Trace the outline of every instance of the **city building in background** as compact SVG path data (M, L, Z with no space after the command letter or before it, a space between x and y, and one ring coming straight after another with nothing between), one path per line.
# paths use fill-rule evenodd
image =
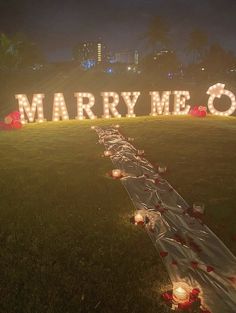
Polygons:
M107 48L105 44L101 41L84 41L79 43L74 47L73 54L74 60L75 60L81 63L82 67L86 69L89 69L97 65L108 62L107 61Z
M133 51L124 51L116 52L114 55L113 62L111 63L121 63L133 65L133 64L138 65L139 63L139 54L137 50Z

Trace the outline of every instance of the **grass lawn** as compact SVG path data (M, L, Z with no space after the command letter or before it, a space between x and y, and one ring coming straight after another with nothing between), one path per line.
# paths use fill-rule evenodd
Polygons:
M108 313L162 313L169 312L159 300L161 292L169 286L168 277L159 257L145 232L129 223L129 216L133 210L132 204L121 183L106 178L105 173L112 169L111 161L100 157L105 148L97 143L97 134L89 129L91 125L108 125L118 121L75 121L27 125L19 132L0 132L0 286L0 313L91 313L95 312ZM231 240L236 234L235 188L236 184L236 117L224 118L209 117L205 119L194 119L190 117L161 117L156 118L142 117L134 119L119 119L122 132L135 139L134 145L140 149L144 149L149 160L166 164L169 170L166 178L190 204L199 201L206 204L206 222L224 241L231 250L236 254L236 241Z

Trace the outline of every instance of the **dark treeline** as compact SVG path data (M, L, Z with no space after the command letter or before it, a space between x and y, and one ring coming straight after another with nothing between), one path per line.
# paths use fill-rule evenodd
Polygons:
M139 61L139 67L137 72L150 75L154 74L162 78L172 79L175 77L179 78L195 76L196 78L200 77L202 79L216 75L221 76L226 74L235 75L236 69L236 57L234 53L226 50L219 43L209 40L207 30L201 29L194 29L190 30L185 46L177 49L172 45L175 40L172 27L168 24L166 19L160 16L156 16L151 19L146 31L138 37L141 44L143 42L145 53L140 51L142 56ZM0 36L0 71L19 70L32 68L36 70L42 65L48 65L40 47L27 38L26 35L19 33L9 36L2 33ZM79 65L81 61L80 57L76 52L76 48L77 42L74 47L70 47L73 54L74 61ZM103 63L102 70L107 66L108 58ZM182 36L181 32L178 36ZM59 71L62 68L58 67Z

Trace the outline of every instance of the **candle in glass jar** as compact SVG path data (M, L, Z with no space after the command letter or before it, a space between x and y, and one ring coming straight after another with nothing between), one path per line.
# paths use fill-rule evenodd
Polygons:
M112 155L112 152L110 150L106 150L105 152L104 150L104 156L108 157Z
M119 169L116 169L112 170L112 176L115 178L120 178L122 175L122 171Z
M194 203L193 206L193 212L196 213L204 214L205 208L204 204L202 203Z
M174 285L173 292L173 298L176 302L180 303L187 302L189 299L190 292L189 291L189 286L185 283L177 283Z
M137 152L138 156L140 156L144 155L144 150L138 150Z
M135 224L144 223L144 219L142 215L140 213L136 213L134 217L135 223Z
M159 173L165 173L167 171L167 167L163 165L159 165L158 170Z

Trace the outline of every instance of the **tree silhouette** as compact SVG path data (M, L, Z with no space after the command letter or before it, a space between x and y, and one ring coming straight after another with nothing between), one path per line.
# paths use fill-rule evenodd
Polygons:
M22 34L18 34L11 38L4 34L0 34L0 69L6 70L13 69L17 69L17 68L30 66L34 64L43 62L44 60L43 56L41 52L35 44L28 40L26 36Z
M220 44L216 43L213 43L209 48L204 58L203 59L203 66L206 67L207 71L210 73L225 73L231 69L236 67L236 59L235 55L231 52L230 51L226 51Z
M206 50L208 42L208 36L206 32L202 30L195 29L190 33L187 47L187 51L191 54L193 55L193 63L196 63L201 60Z
M35 43L31 42L27 37L25 34L19 33L18 34L17 33L13 39L13 40L17 48L18 53L18 57L17 62L18 67L28 67L38 63L43 63L44 61L44 57L42 52Z
M17 65L17 63L18 53L16 44L9 38L4 34L1 34L0 37L0 68L3 69L15 68Z
M151 54L147 55L142 61L140 65L143 72L148 74L149 75L155 76L155 79L159 78L164 79L171 79L173 78L180 73L181 65L176 53L173 51L161 51L161 52L154 54L156 55Z
M157 16L153 17L148 26L148 29L144 36L148 43L148 44L152 49L153 53L154 53L158 45L162 46L163 47L167 47L169 40L168 36L169 34L169 27L165 20L160 16Z

